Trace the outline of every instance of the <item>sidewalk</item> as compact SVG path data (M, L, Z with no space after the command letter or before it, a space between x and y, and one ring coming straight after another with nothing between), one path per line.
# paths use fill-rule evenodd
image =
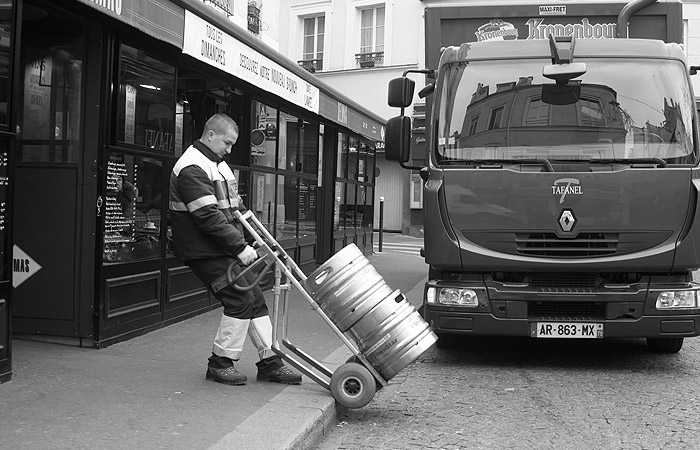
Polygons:
M305 377L301 386L289 386L255 381L257 353L248 341L242 359L235 366L249 378L246 386L229 386L203 380L211 344L221 313L219 309L133 339L99 350L13 339L13 376L10 382L0 385L0 450L68 449L143 450L157 449L210 450L300 449L311 448L335 426L339 409L329 391ZM290 292L289 339L333 370L352 354L296 289ZM389 250L394 242L410 242L420 246L421 240L400 235L384 234L384 253L372 255L369 260L392 288L402 290L414 305L422 294L422 283L427 271L421 258ZM266 292L270 307L272 292Z

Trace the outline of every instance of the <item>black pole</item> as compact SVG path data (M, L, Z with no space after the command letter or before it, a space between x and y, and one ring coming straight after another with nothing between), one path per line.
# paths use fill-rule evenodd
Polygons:
M383 241L383 216L384 202L384 198L382 195L379 200L380 200L379 211L379 244L378 251L382 253Z

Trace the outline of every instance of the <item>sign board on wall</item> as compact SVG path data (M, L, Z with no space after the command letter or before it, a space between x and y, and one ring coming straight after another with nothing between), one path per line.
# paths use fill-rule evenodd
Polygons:
M128 24L158 39L180 47L182 42L182 25L184 8L168 0L151 0L147 1L141 0L77 0L93 8L106 15Z
M16 244L13 246L12 287L16 288L42 268L43 267L39 264L18 246Z
M185 19L184 40L182 52L248 82L315 113L319 112L319 89L305 80L248 46L191 12L185 10Z

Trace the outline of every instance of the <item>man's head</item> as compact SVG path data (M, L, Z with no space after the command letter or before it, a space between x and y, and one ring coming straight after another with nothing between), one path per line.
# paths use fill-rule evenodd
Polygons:
M238 126L232 118L224 114L215 114L206 122L202 136L201 141L209 147L215 155L222 159L231 152L231 148L237 141L239 134Z

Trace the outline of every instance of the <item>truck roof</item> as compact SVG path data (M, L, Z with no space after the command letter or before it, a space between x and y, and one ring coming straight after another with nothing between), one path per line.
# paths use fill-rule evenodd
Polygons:
M537 1L517 0L421 0L426 3L425 7L430 8L474 6L502 6L525 5L529 4L534 5L555 5L590 4L619 4L621 7L630 2L627 0L618 1L612 0L541 0ZM682 0L657 0L657 3L682 3Z
M575 62L577 58L590 57L606 57L613 58L618 57L675 59L685 61L685 55L680 45L673 43L666 43L659 40L637 39L577 39L573 56ZM455 52L452 58L474 60L549 58L551 54L548 39L537 40L494 41L465 43L458 47L454 46L448 48Z

